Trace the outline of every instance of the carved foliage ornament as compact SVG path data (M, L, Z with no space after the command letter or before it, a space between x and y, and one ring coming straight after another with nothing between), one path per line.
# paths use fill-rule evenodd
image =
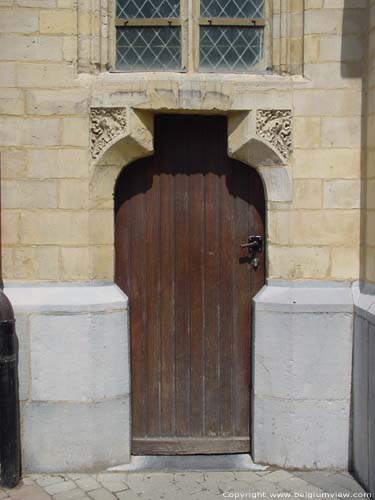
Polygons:
M273 145L284 159L287 160L292 149L292 115L290 110L257 110L256 119L256 131L257 135Z
M95 159L99 156L102 150L116 137L124 133L126 128L127 118L125 108L92 108L90 115L91 152L92 158Z

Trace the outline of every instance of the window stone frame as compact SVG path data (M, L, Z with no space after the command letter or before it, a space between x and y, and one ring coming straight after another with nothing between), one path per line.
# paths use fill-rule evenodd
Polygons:
M273 74L303 75L303 69L304 4L304 0L267 0L266 12L269 20L265 32L265 65L271 67ZM78 38L77 65L79 73L96 73L115 70L115 50L116 38L115 34L116 0L80 0L77 5L78 23ZM196 28L192 26L183 31L182 57L187 61L186 46L186 37L193 41L195 52L193 47L189 47L190 57L188 68L188 72L198 72L196 50L199 50ZM191 1L192 9L197 0L183 0L182 12L187 12L187 2Z

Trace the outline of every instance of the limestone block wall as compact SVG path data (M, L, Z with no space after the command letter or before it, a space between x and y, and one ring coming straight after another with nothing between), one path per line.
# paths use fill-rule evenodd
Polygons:
M92 164L89 148L89 106L141 107L156 110L164 109L224 113L265 108L291 109L293 118L293 153L288 160L293 184L292 201L268 201L268 274L270 278L295 279L354 280L359 276L359 238L362 60L364 49L364 29L366 0L335 2L328 0L306 0L304 18L304 76L250 76L244 75L164 74L130 75L107 73L77 73L77 63L82 61L82 40L90 36L85 31L84 3L65 0L2 0L0 7L0 79L1 91L0 112L0 150L2 157L4 240L3 254L5 279L9 281L72 281L113 279L113 239L111 217L113 185L104 187L96 181L97 168ZM91 190L105 189L100 206L94 203ZM99 180L111 184L114 180L108 168ZM301 46L296 37L292 45ZM275 67L279 56L274 52Z
M366 240L365 275L366 282L375 283L375 2L371 0L369 9L370 13L369 19L370 24L368 45L367 82L367 90L368 94L367 101L367 113L366 122L367 132L366 141L367 145L366 166L366 213L367 211L365 236Z
M130 454L130 390L128 322L128 300L116 285L99 286L71 285L68 290L63 286L26 287L12 286L6 287L5 291L14 306L20 349L20 399L22 419L23 468L27 471L52 472L93 469L98 470L114 465L128 462Z
M118 312L113 298L103 301L95 318L89 312L99 304L91 291L96 283L114 282L113 193L117 176L125 164L153 152L153 114L158 112L217 113L228 115L228 154L258 169L265 183L267 198L267 274L270 281L256 311L254 360L256 387L254 397L254 453L258 460L296 467L347 467L350 416L351 340L352 326L349 286L338 297L335 281L351 282L360 278L361 184L363 152L363 70L366 53L367 0L337 0L273 1L272 45L274 74L251 75L239 74L167 73L123 74L109 71L113 60L113 0L0 0L0 147L2 171L3 272L15 309L20 331L25 465L28 470L73 470L101 467L130 459L129 390L129 360L124 342L127 334L126 298ZM326 391L321 391L321 378L305 379L307 387L291 393L286 386L299 380L302 357L312 366L315 360L326 367L325 345L340 344L340 371L327 371ZM83 357L82 389L64 383L74 341L92 355ZM115 374L105 355L106 346L95 337L96 319L107 333L109 342L123 354L122 372ZM258 125L267 112L286 123L288 131L282 139ZM90 376L93 358L98 360L102 380L117 379L96 394ZM95 117L99 112L110 117L109 137L95 129ZM326 282L328 292L312 302L314 283ZM114 422L108 435L100 435L97 428L109 418ZM42 384L42 378L56 361L56 378ZM303 280L302 305L293 289L296 280ZM290 351L294 353L294 372L288 372ZM311 452L318 430L323 443ZM340 387L340 396L333 399L329 387ZM323 446L326 435L332 438L329 453ZM274 282L284 282L275 298ZM309 408L317 404L321 411L310 415ZM287 463L284 456L285 446L291 451ZM273 385L282 377L285 387ZM271 328L275 316L280 329ZM299 415L298 425L292 424L295 413ZM373 246L368 238L368 256ZM72 296L78 297L72 311ZM84 283L80 293L71 294Z
M364 195L365 209L363 214L362 239L363 249L361 281L359 286L354 295L354 311L355 315L354 328L352 425L353 429L352 469L360 482L374 495L375 491L375 353L375 206L375 0L369 1L367 59L365 81L367 97L365 101L365 132L364 143L365 149L363 153L364 163L363 168L365 179Z

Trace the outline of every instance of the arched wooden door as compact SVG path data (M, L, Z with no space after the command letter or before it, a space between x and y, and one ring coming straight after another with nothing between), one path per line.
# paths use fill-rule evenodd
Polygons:
M263 285L265 277L264 252L258 253L259 267L254 269L247 249L240 246L252 235L264 236L264 220L265 204L262 183L256 171L227 157L227 120L223 116L161 115L155 117L155 156L134 162L124 169L116 184L115 205L116 282L130 298L132 400L132 454L190 454L250 452L251 334L252 317L251 299Z

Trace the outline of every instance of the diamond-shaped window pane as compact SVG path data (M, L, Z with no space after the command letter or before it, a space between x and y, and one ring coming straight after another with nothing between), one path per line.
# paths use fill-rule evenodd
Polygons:
M179 0L117 0L117 10L116 15L120 18L124 18L133 19L138 18L145 19L154 18L162 18L179 17L180 13L179 4L180 4Z
M116 65L117 69L128 71L171 70L176 70L181 69L181 31L179 27L137 27L117 28Z
M249 71L262 61L263 57L263 46L264 32L263 28L228 26L202 26L200 29L200 68L209 71Z
M201 17L215 17L242 18L264 18L264 8L265 0L201 0L201 11L200 13Z

